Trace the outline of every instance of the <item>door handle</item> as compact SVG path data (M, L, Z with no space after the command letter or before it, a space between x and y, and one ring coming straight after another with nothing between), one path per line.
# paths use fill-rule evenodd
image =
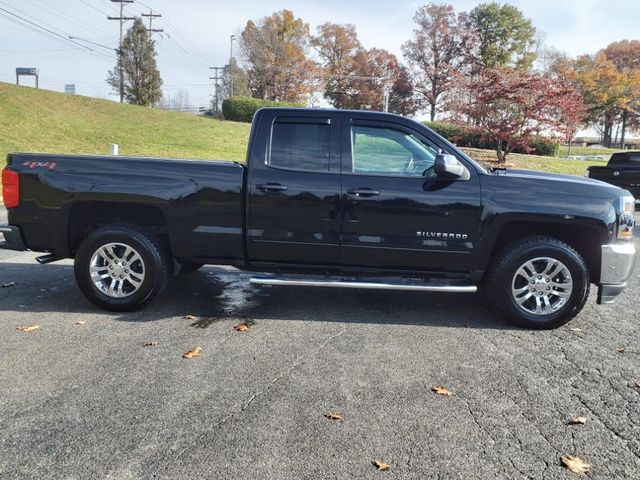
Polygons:
M347 190L347 194L357 197L368 197L377 196L381 193L377 190L376 190L369 188L356 188L354 189L349 189Z
M269 183L265 184L260 184L256 185L256 188L261 191L266 192L280 192L285 191L289 188L288 187L284 185L275 183Z

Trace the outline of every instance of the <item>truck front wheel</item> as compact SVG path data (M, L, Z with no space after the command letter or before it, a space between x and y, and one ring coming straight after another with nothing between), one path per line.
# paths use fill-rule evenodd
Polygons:
M490 302L517 325L522 327L544 329L555 328L566 323L581 311L588 297L590 284L588 269L580 254L567 244L555 238L540 236L530 236L513 243L502 252L488 275L486 287Z
M144 307L160 294L165 287L169 277L169 267L160 242L146 232L127 225L111 225L94 230L81 244L76 254L74 267L76 280L81 290L90 301L101 308L112 311L131 311Z

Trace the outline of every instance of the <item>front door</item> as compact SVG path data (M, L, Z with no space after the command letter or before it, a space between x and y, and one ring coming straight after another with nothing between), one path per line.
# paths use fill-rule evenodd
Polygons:
M343 120L343 170L342 193L343 205L342 242L340 252L340 263L345 266L403 269L425 271L454 270L465 271L469 268L471 254L478 239L480 207L480 190L477 172L468 164L469 175L465 178L450 180L437 178L433 170L436 155L442 150L436 139L430 139L425 132L420 132L407 127L381 121L373 121L353 115Z
M283 116L272 110L260 118L262 123L257 130L263 134L253 139L255 147L252 153L248 182L248 213L247 224L248 254L250 261L296 264L337 264L339 245L340 223L340 140L339 115L326 112L302 112L297 115L290 111Z

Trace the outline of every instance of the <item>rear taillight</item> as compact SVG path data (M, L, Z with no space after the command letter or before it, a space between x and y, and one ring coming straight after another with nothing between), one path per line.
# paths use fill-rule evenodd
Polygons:
M16 172L5 168L2 172L2 191L4 206L7 208L13 208L19 205L20 192L19 179L19 174Z

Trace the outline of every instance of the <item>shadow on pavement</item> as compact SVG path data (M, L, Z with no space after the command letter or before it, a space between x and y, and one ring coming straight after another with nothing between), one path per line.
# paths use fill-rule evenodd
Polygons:
M283 320L431 326L461 328L516 329L485 307L479 294L453 294L298 287L251 287L248 273L223 271L215 267L205 267L199 271L173 278L161 298L147 308L137 312L117 313L104 313L120 321L135 322L156 321L177 316L193 315L199 318L190 324L193 328L205 328L217 322L232 319L242 321L269 320ZM0 289L0 311L51 312L64 312L82 314L92 314L104 312L85 300L75 283L72 266L55 264L42 266L35 264L15 263L1 265L0 282L16 282L14 287Z

